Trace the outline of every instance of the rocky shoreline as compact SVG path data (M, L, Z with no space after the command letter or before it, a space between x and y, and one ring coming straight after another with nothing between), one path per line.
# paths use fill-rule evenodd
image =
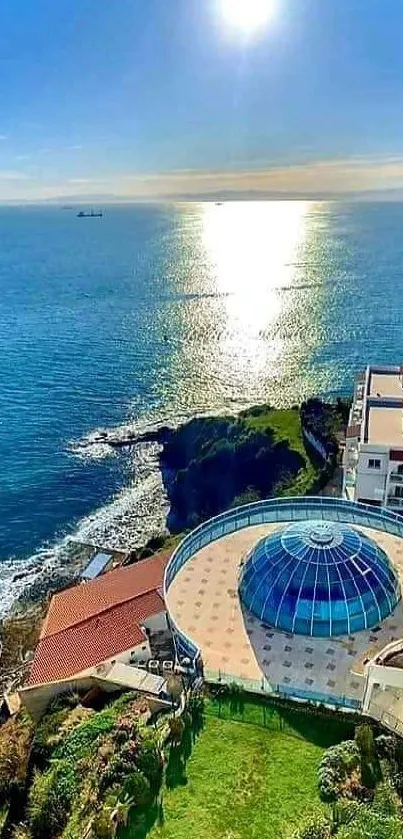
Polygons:
M113 449L121 449L130 447L140 443L157 443L163 445L168 442L175 433L176 428L165 425L140 433L128 428L129 429L108 430L97 432L89 437L81 441L76 445L77 449L87 449L100 444L111 447Z
M337 433L345 425L349 403L328 404L319 400L310 400L301 406L286 411L276 410L267 405L255 406L234 416L208 416L191 419L176 428L165 425L138 433L129 428L98 432L80 443L79 447L85 449L102 444L113 450L133 448L141 444L158 444L158 464L169 506L165 532L156 533L142 545L127 544L123 547L134 559L150 552L149 544L157 550L171 534L177 534L193 527L203 520L231 506L280 494L302 494L315 492L328 480L335 466L338 448ZM14 612L19 613L25 608L45 602L51 594L76 582L84 564L78 542L73 537L67 539L57 559L42 557L28 567L21 566L13 575L12 584L16 589ZM94 548L107 549L99 540L89 540ZM313 448L308 439L317 440L321 454ZM307 479L301 484L301 476Z

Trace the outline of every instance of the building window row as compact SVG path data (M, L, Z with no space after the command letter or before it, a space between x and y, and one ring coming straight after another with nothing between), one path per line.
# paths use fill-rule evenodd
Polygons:
M379 459L369 459L368 464L368 468L379 469L380 469L381 465L381 460Z

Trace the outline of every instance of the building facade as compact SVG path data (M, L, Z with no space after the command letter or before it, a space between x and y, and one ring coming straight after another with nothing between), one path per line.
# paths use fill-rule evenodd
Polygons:
M164 568L169 555L157 555L129 566L115 569L103 575L60 592L53 596L40 635L28 677L20 693L21 700L34 717L39 717L53 697L72 689L84 691L94 686L101 686L103 690L114 690L122 686L156 694L163 690L164 679L150 681L139 668L145 668L161 640L170 635L165 603L162 592Z
M386 506L397 512L403 511L403 365L398 366L368 366L364 373L359 374L355 382L354 395L346 435L346 443L343 461L343 494L345 498L374 506Z

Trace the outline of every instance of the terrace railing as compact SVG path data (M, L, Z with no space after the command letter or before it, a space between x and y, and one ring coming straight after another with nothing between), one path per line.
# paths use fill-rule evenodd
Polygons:
M318 519L336 521L375 529L403 538L403 517L388 509L359 503L340 498L326 497L292 497L265 500L249 504L224 512L202 524L185 537L175 550L166 568L164 578L164 595L175 644L177 658L181 661L186 657L193 662L199 657L201 651L197 644L185 634L176 623L169 611L168 591L177 574L198 551L223 537L252 526L267 524L279 524L310 519ZM296 696L294 687L283 686L290 696ZM329 702L329 697L324 694L317 701Z
M341 696L315 691L311 691L296 685L288 685L283 683L273 684L263 677L259 680L248 679L227 673L221 670L217 671L206 670L204 674L204 678L207 683L219 685L226 685L235 684L241 687L246 691L258 695L266 695L277 696L281 698L288 698L299 699L303 701L318 704L323 704L336 708L342 708L350 710L360 711L362 706L362 702L351 697Z
M403 737L403 719L398 717L373 701L371 701L368 710L368 715L379 722L383 726L387 728L391 731Z
M395 483L403 483L403 474L396 472L391 472L389 476L390 482Z

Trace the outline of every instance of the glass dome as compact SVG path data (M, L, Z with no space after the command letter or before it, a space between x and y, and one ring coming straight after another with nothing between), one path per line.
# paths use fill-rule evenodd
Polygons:
M392 612L401 597L399 580L385 552L369 537L344 524L319 520L293 523L260 540L252 550L242 569L239 588L240 596L245 607L264 623L285 631L310 636L327 637L350 634L376 626Z

